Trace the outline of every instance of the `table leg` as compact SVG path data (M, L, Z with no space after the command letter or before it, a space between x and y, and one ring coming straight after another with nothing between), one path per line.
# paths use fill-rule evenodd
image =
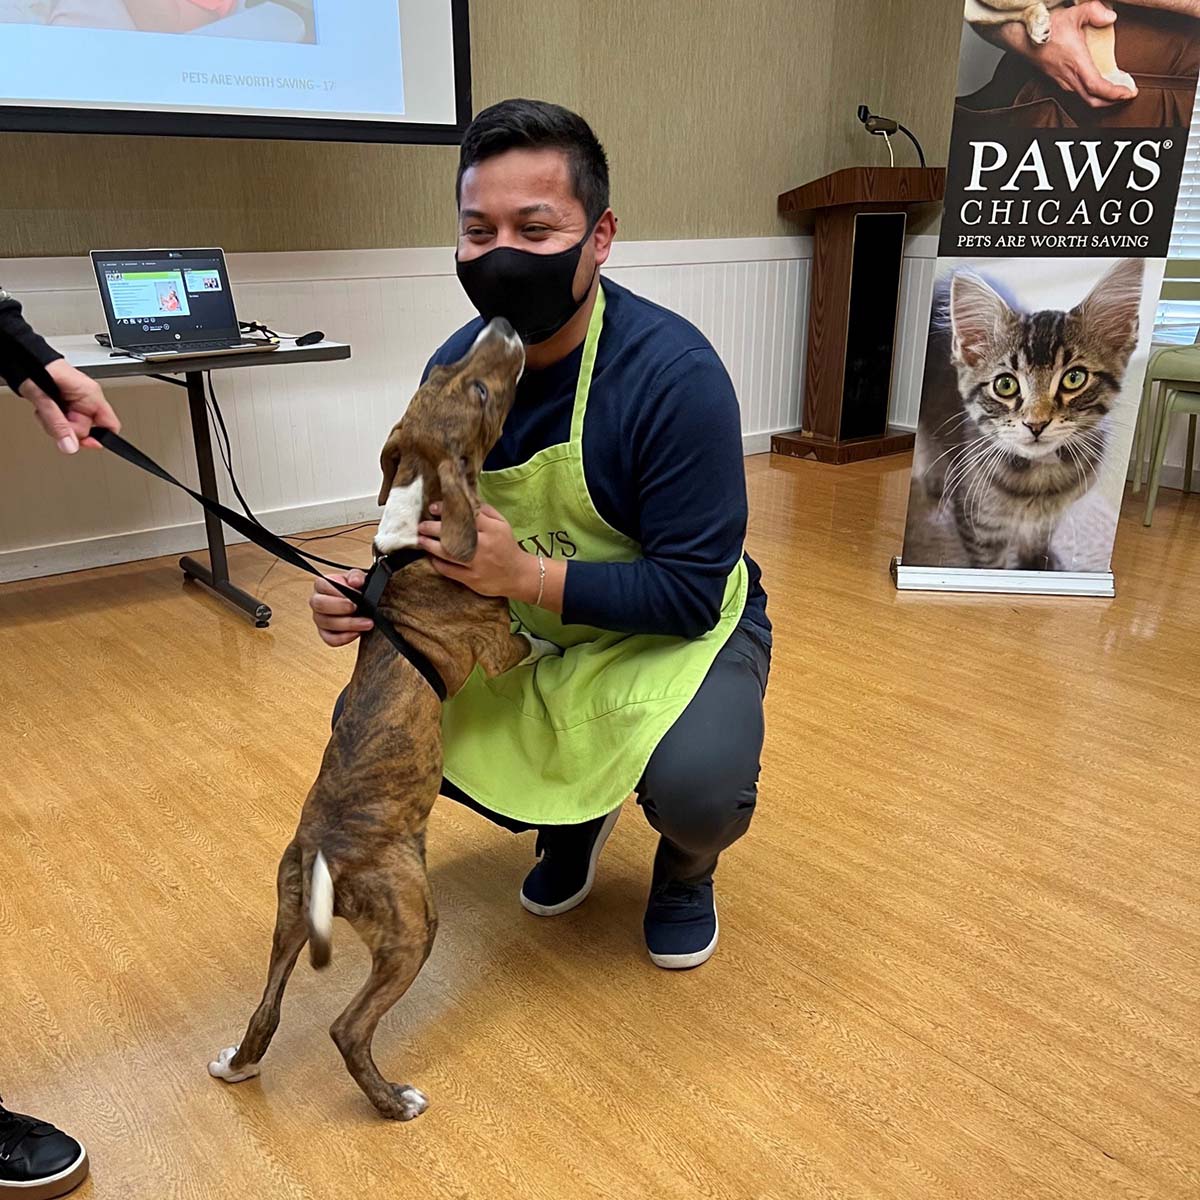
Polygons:
M193 579L209 588L251 616L259 629L267 627L272 615L270 607L239 588L230 581L223 527L220 519L206 511L205 518L210 565L206 567L191 555L181 558L179 564L187 579ZM205 399L203 376L202 372L187 372L186 377L189 406L200 484L200 492L207 498L219 500L210 428Z

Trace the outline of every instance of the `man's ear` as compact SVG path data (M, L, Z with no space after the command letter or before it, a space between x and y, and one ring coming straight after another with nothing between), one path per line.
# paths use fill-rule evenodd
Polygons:
M462 462L444 458L438 465L438 476L442 490L441 543L450 557L464 564L472 559L476 551L477 535L475 522L478 501L467 478Z
M386 505L391 491L394 485L400 462L400 451L399 426L395 426L390 433L381 453L382 484L378 502L380 506Z
M602 267L608 260L617 230L617 219L610 207L601 217L595 227L593 234L593 243L595 250L597 268Z

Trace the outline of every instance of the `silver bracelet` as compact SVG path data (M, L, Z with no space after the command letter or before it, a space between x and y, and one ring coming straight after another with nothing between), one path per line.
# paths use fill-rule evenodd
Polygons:
M546 565L543 555L539 553L537 558L539 569L539 586L537 596L533 606L540 607L543 599L546 579Z

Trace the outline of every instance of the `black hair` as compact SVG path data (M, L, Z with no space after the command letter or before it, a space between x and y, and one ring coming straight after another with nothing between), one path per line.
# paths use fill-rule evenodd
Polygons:
M461 186L464 173L473 166L515 148L539 149L548 148L562 150L567 156L575 196L583 205L589 225L593 226L609 206L609 173L606 152L592 129L582 117L564 107L549 102L524 99L509 99L488 107L477 115L466 130L461 146L456 186L456 200L461 205Z

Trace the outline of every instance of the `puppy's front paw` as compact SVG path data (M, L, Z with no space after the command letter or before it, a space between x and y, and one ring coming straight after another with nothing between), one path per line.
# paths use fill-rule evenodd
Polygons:
M551 642L534 636L528 633L522 633L532 649L530 653L519 665L524 665L536 662L542 658L553 656L559 656L563 653L560 648Z
M1104 79L1115 86L1125 88L1136 94L1138 90L1136 83L1132 76L1125 71L1118 68L1115 68L1103 75Z
M259 1075L261 1067L259 1063L248 1064L237 1070L233 1070L229 1065L239 1050L239 1046L232 1046L224 1049L220 1052L216 1060L208 1063L208 1071L210 1075L230 1083L235 1083L244 1081Z
M1051 30L1051 20L1049 12L1044 4L1040 3L1032 6L1025 14L1025 24L1030 37L1035 44L1042 45L1049 41Z
M383 1114L391 1119L402 1121L411 1121L425 1112L429 1105L428 1098L419 1090L410 1086L394 1087L391 1102Z

